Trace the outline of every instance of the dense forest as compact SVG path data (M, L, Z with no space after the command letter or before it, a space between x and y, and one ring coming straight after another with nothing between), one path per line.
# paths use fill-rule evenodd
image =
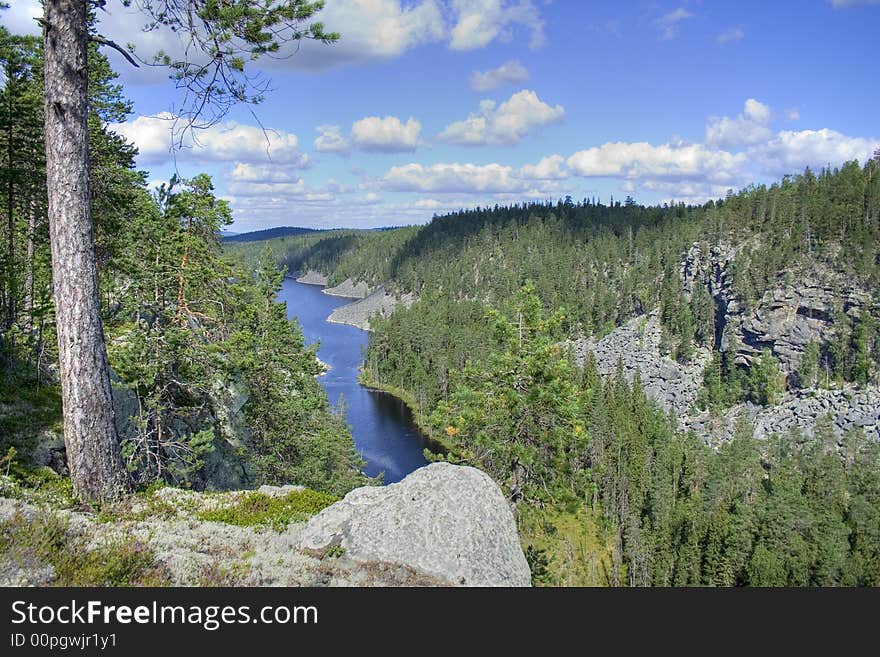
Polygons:
M222 251L219 232L232 221L229 205L214 196L211 180L206 174L170 181L153 194L146 189L146 173L134 169L135 148L106 126L124 120L131 108L106 60L92 43L89 54L89 138L94 230L102 313L124 462L135 486L161 481L204 489L295 482L339 495L366 481L346 423L332 411L316 376L321 371L313 350L305 347L298 325L288 320L285 306L274 299L283 277L271 257L248 267ZM0 447L4 456L15 455L23 473L42 433L57 427L60 414L58 358L49 243L43 134L43 52L39 40L10 34L0 30L0 63L5 83L0 91L2 220L2 298L0 302L0 397L3 401Z
M768 353L750 367L734 363L735 344L722 352L715 329L715 303L705 288L686 296L681 283L682 256L692 244L724 244L737 253L731 264L732 283L744 311L755 305L766 290L802 273L827 270L874 291L880 281L880 159L787 177L771 186L755 185L704 206L640 206L630 199L605 206L594 199L476 209L439 217L421 228L327 236L289 249L274 241L275 259L297 268L320 270L336 283L351 278L418 296L410 307L399 306L389 318L375 317L363 373L364 382L393 392L408 401L425 430L446 444L454 461L476 465L491 473L517 504L520 527L536 582L553 584L712 585L880 584L880 447L857 429L839 440L826 420L765 442L754 439L749 425L738 426L733 440L715 452L647 399L638 379L630 383L622 374L602 380L591 361L580 367L562 345L576 336L601 336L632 318L658 308L668 356L686 362L699 346L712 350L700 403L717 411L745 399L760 405L775 404L785 385L776 359ZM823 347L829 372L824 384L876 384L880 373L877 305L854 321L843 316L835 343ZM808 345L800 386L817 385L818 345Z

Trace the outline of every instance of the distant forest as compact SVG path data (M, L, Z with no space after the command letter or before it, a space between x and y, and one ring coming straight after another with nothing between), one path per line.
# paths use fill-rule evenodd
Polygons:
M644 207L631 200L606 206L590 199L479 208L434 218L427 226L380 232L349 232L296 238L295 243L268 242L276 261L292 270L314 269L328 275L331 284L350 278L417 295L415 304L374 320L363 372L364 382L393 392L410 403L424 429L450 447L449 459L478 466L491 473L516 503L518 519L536 583L559 584L704 585L880 585L880 447L856 430L839 442L826 420L767 442L756 442L748 425L739 426L733 441L713 452L694 436L677 431L675 422L647 399L638 380L629 384L621 374L603 381L591 362L581 369L559 345L572 336L600 336L635 316L659 308L667 354L688 361L697 345L715 347L713 300L703 288L687 299L680 280L682 258L692 244L729 246L738 252L731 265L733 284L745 312L771 288L804 272L835 272L876 292L880 283L880 153L868 162L791 176L771 185L755 185L702 206L671 205ZM880 371L879 309L877 305L852 325L845 325L830 353L831 384L876 385ZM744 400L772 404L779 368L768 356L749 372L726 361L708 369L707 392L717 408ZM251 259L265 247L255 242L243 254Z

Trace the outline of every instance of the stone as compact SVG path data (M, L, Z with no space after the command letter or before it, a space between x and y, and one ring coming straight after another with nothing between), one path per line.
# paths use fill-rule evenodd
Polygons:
M414 299L413 295L408 293L400 297L390 294L384 287L380 286L370 294L362 299L357 300L349 304L336 308L326 320L331 323L346 324L351 325L366 331L370 331L370 319L376 315L389 316L400 303L409 308Z
M326 286L328 282L327 276L324 275L314 270L309 270L295 279L298 282L304 284L322 286Z
M333 287L327 287L322 290L323 293L332 296L336 296L348 298L362 299L370 295L372 290L366 282L362 281L355 281L350 278Z
M389 562L404 565L453 585L478 586L530 586L530 571L521 548L512 511L497 484L486 474L475 468L435 462L415 471L400 482L384 487L365 487L356 489L309 520L300 537L299 547L305 551L320 553L335 547L343 548L346 557L363 562Z

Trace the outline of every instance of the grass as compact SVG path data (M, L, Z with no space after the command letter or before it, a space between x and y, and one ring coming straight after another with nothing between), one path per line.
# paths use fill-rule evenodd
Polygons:
M613 533L606 530L600 512L593 512L582 506L574 510L557 507L543 509L523 506L520 512L519 527L524 550L530 563L534 585L565 586L606 586L610 584L610 575L613 564Z
M212 521L246 527L270 528L276 531L283 531L289 523L302 521L307 519L338 500L336 496L307 489L293 491L283 497L273 497L257 492L246 494L234 504L226 508L203 511L198 514L199 520Z
M18 513L8 519L0 522L0 561L28 570L51 565L55 578L49 583L54 586L160 586L168 581L164 571L157 563L154 553L141 541L133 537L121 537L109 543L90 549L84 537L73 534L69 529L69 523L64 517L51 513L40 514L32 519Z
M38 386L24 383L17 385L5 382L0 384L0 452L5 454L9 447L14 447L21 452L29 452L36 447L37 436L47 431L61 434L63 430L62 409L60 386Z

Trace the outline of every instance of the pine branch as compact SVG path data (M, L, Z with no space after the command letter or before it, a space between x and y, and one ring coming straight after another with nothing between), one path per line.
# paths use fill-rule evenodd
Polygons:
M93 42L111 47L121 53L130 64L135 67L139 67L139 65L127 50L126 50L115 42L100 35L93 34L89 36L89 40Z

